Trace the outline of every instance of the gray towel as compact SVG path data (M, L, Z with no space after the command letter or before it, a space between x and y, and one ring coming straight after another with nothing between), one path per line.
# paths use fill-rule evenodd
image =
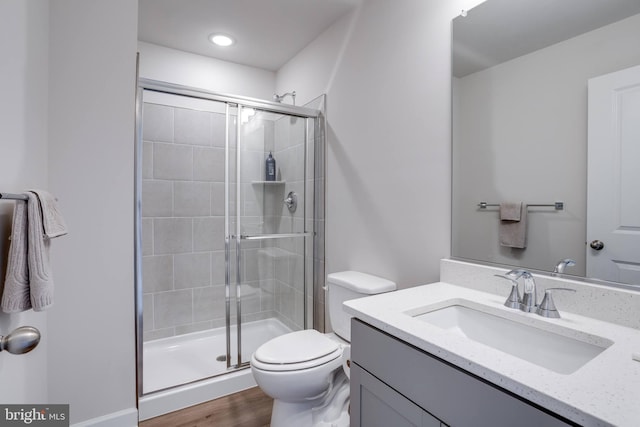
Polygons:
M55 238L67 234L67 228L64 220L57 206L57 199L49 193L43 190L34 189L30 191L36 194L40 203L42 218L44 235L48 238Z
M527 205L521 202L515 203L500 203L500 210L499 239L501 246L511 247L524 249L526 246L527 210Z
M43 192L43 197L48 199L44 204L35 192L27 192L28 202L17 201L13 218L12 232L6 276L2 298L1 305L3 311L9 313L27 310L31 308L35 311L42 311L53 304L53 281L49 259L50 238L46 236L47 231L54 237L66 234L66 228L55 203L55 199L47 193ZM49 217L49 231L45 230L42 217Z
M27 202L20 201L16 201L13 214L11 239L9 251L7 268L1 304L3 311L7 313L18 312L31 309L27 252Z

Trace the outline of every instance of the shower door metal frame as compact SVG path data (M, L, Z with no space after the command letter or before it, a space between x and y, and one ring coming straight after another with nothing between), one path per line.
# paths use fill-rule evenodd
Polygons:
M236 242L235 250L236 270L236 318L237 362L235 366L238 368L242 366L242 311L241 296L242 298L241 287L242 280L241 271L241 220L241 188L242 184L241 179L241 151L242 113L243 105L237 104L236 121L236 192L235 196L236 200L236 206L235 210L236 214L236 228L234 238ZM227 366L230 367L230 347L227 356ZM227 181L224 185L228 186L231 184ZM227 340L230 341L230 336L227 336Z
M314 236L312 232L292 233L265 235L242 235L240 228L240 146L241 114L242 108L253 108L267 112L305 118L304 167L305 182L307 177L309 126L310 119L319 119L322 113L320 110L278 103L247 97L224 94L192 87L138 77L136 97L135 165L134 200L135 207L134 228L135 240L134 244L135 260L134 266L135 286L136 354L137 398L143 397L143 334L142 243L141 209L142 195L142 113L144 100L143 95L145 90L225 103L226 120L225 133L225 306L227 350L227 369L241 369L247 367L249 362L242 363L241 332L241 241L299 237L305 238ZM236 227L235 234L230 233L229 193L228 189L229 177L229 143L230 133L229 120L231 107L237 107L236 155L237 173ZM231 365L231 320L230 316L231 296L231 239L236 240L236 263L237 345L237 364ZM305 261L303 266L304 276L304 328L308 328L307 313L307 266ZM304 248L304 261L308 255L305 243ZM306 225L306 203L304 203L305 212L303 218Z

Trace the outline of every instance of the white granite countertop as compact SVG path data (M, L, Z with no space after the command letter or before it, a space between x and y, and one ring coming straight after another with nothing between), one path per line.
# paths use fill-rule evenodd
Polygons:
M563 311L560 306L561 319L552 319L503 307L506 295L496 295L446 283L440 282L345 302L345 310L359 319L400 339L583 426L640 427L640 361L632 360L632 354L640 354L640 330ZM600 337L613 342L608 348L571 374L561 374L461 336L453 334L411 316L450 305L457 303L584 341L596 340Z

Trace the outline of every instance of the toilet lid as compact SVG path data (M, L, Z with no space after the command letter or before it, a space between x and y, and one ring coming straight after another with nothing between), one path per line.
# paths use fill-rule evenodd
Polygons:
M339 344L315 330L304 330L282 335L271 340L259 347L254 354L255 359L261 362L271 364L291 364L309 361L315 359L319 359L332 353L339 349Z

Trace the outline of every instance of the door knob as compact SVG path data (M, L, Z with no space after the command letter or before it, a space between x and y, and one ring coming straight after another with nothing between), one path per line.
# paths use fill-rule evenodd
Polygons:
M594 240L590 243L590 247L595 250L599 251L603 249L604 248L604 244L602 241L598 240Z
M34 349L38 344L40 340L40 333L36 328L29 326L22 326L5 336L0 336L0 352L5 350L13 354L21 354L26 353Z

